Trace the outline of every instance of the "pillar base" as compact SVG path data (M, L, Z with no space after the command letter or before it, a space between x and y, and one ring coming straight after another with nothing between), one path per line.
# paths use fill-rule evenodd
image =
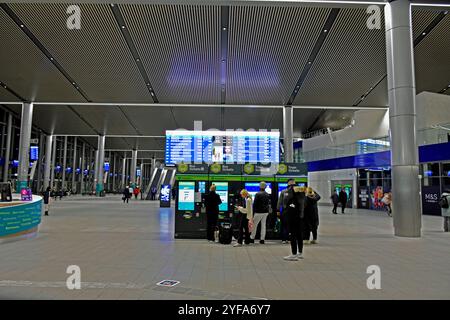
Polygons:
M22 190L28 188L28 181L17 181L16 184L16 192L20 193Z

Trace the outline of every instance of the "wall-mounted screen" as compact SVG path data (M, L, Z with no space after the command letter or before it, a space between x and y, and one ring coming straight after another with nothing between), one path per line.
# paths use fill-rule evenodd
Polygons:
M166 135L165 164L193 163L237 163L241 164L246 163L279 163L279 142L280 136L278 131L199 131L177 130L167 130Z
M198 184L198 192L202 193L206 193L206 182L204 181L199 181Z
M188 211L190 210L194 210L194 204L195 186L195 182L185 181L180 181L178 187L178 210L184 210Z
M37 161L38 159L39 150L38 146L31 146L30 149L30 159L28 160L33 161Z
M220 197L222 202L219 206L219 211L226 212L228 211L228 182L213 182L211 183L216 185L216 192Z
M249 193L252 197L253 200L256 194L260 189L259 184L261 183L257 182L246 182L245 184L245 188ZM265 191L269 194L272 194L272 185L270 182L266 182L266 187Z

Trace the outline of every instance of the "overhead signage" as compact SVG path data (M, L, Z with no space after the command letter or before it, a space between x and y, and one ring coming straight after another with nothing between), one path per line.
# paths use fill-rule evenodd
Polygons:
M182 163L177 165L177 173L184 174L208 174L208 172L209 168L207 164L186 164Z

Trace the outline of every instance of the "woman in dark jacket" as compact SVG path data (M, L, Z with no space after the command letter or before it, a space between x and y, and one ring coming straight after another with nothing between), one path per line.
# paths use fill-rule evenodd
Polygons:
M305 211L305 233L304 240L308 243L310 236L311 232L314 239L309 243L313 244L317 244L317 232L319 224L319 218L317 202L321 199L320 195L314 192L313 188L308 187L306 192Z

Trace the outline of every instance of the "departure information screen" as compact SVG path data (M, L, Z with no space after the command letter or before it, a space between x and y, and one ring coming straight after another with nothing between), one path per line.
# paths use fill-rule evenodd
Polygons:
M279 132L257 131L193 131L171 130L166 132L165 164L192 163L279 163Z

